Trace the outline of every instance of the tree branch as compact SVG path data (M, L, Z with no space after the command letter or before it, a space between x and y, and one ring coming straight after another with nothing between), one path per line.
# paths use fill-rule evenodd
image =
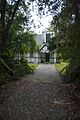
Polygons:
M12 14L11 18L8 22L6 28L8 32L9 32L12 22L14 18L19 5L19 3L23 0L19 0L15 3L13 12L10 14Z

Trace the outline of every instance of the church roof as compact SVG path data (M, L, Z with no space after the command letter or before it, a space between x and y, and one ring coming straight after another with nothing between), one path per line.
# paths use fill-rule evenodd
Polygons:
M49 52L48 48L48 44L46 43L45 43L41 46L40 51L41 52L47 52L45 53Z

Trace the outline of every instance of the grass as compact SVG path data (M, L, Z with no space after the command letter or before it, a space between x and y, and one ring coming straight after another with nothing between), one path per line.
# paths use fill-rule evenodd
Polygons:
M55 66L58 72L60 73L62 69L68 65L68 63L66 62L63 62L55 64ZM65 73L65 69L62 73L63 76Z

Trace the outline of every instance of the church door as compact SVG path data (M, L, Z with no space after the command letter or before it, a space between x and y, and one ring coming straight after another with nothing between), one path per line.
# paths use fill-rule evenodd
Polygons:
M46 53L46 62L50 62L50 54L48 53Z

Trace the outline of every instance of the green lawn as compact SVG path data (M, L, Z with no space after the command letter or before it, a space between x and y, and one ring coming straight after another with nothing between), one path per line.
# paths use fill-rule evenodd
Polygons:
M58 72L60 73L62 69L68 65L68 63L66 62L63 62L55 64L55 66ZM65 73L65 69L62 73L63 76Z

